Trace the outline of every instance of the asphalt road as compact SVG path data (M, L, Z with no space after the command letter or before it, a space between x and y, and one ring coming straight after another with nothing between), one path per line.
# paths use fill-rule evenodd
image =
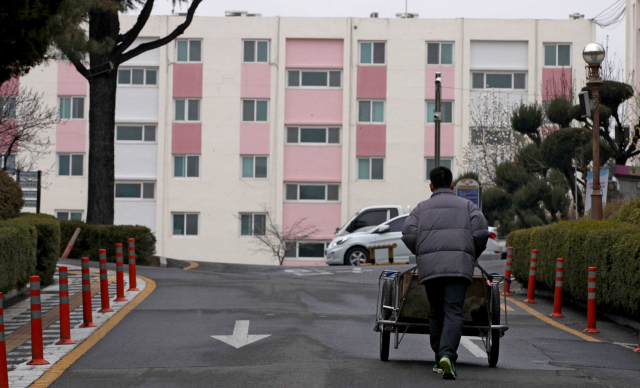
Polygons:
M65 372L52 386L64 388L125 387L389 387L445 386L484 387L583 387L587 386L636 387L640 378L640 356L621 344L637 344L638 332L606 321L598 321L600 343L590 342L546 323L510 302L509 328L502 340L498 367L490 368L485 357L477 357L468 347L460 346L458 366L459 378L456 382L444 381L430 370L434 358L426 335L406 335L398 350L391 348L389 362L379 361L379 334L373 331L379 273L384 269L404 269L408 266L363 267L357 272L348 267L271 267L200 263L199 267L189 270L138 267L138 274L154 279L158 288L98 343ZM270 335L238 349L210 336L231 336L238 321L249 321L248 335ZM580 331L586 328L586 313L565 307L563 324ZM539 299L535 309L548 315L552 310L552 301ZM504 260L484 264L488 272L503 272ZM468 342L482 345L476 339Z

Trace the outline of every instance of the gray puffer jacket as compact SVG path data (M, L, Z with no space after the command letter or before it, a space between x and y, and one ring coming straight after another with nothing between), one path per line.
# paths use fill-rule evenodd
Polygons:
M462 277L471 282L473 278L474 266L475 261L485 249L489 235L487 221L477 206L470 201L456 196L451 189L437 189L429 200L422 201L411 213L404 224L402 240L417 259L419 279L421 283L439 277Z

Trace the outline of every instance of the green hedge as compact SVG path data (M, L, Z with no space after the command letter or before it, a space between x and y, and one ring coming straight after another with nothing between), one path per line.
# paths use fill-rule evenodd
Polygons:
M640 226L640 197L628 203L623 206L614 214L610 218L611 221L615 221L628 223Z
M597 279L597 301L598 311L612 313L636 320L640 320L640 227L631 224L609 221L566 221L550 225L512 232L507 238L508 245L513 247L513 258L512 271L517 281L526 286L528 282L530 257L532 249L538 249L538 259L536 281L536 289L554 290L557 258L564 258L563 295L578 302L587 302L588 267L592 266L596 267Z
M61 234L59 222L55 217L45 214L23 213L18 217L4 222L8 223L27 223L35 226L37 230L37 262L34 275L40 276L41 282L45 284L50 283L53 279L55 272L57 262L60 256L60 236Z
M151 258L155 253L156 238L149 228L144 226L118 225L106 225L88 224L78 221L60 221L61 232L60 251L64 252L68 243L76 229L80 227L81 231L77 240L68 258L79 259L83 257L88 257L94 261L98 261L98 253L99 249L107 249L107 258L109 262L115 262L115 243L122 243L125 258L123 262L127 263L127 250L129 238L134 238L136 247L136 264L143 265L148 265Z
M29 277L35 273L36 263L36 255L38 244L36 227L27 223L16 223L0 222L0 292L6 292L23 287L29 282Z

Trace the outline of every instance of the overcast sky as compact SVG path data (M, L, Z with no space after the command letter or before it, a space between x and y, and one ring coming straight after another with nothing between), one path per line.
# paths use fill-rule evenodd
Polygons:
M569 14L576 13L584 14L587 19L593 17L615 2L615 0L464 0L427 1L408 0L408 11L425 18L508 18L547 19L567 19ZM405 12L405 0L315 0L311 1L299 0L204 0L198 9L196 15L201 16L223 16L225 10L241 10L253 13L260 13L264 16L346 17L368 17L371 12L378 12L380 18L394 18L396 13ZM616 61L624 61L625 53L625 23L621 22L615 29L604 30L597 26L597 41L604 44L609 35L609 54L615 54ZM172 2L168 0L156 2L154 14L172 14ZM187 10L184 5L182 11Z

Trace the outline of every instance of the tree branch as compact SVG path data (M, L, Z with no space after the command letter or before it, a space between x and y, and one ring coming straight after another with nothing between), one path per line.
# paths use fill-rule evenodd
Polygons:
M196 10L202 0L193 0L193 1L188 10L186 20L181 24L171 33L163 38L150 42L142 44L133 49L122 54L116 59L116 64L118 65L131 59L145 52L165 45L184 33L191 23Z
M151 14L155 0L147 0L143 8L140 13L134 26L128 31L124 35L119 33L117 40L120 44L116 45L112 55L116 58L122 54L126 49L130 47L146 24Z

